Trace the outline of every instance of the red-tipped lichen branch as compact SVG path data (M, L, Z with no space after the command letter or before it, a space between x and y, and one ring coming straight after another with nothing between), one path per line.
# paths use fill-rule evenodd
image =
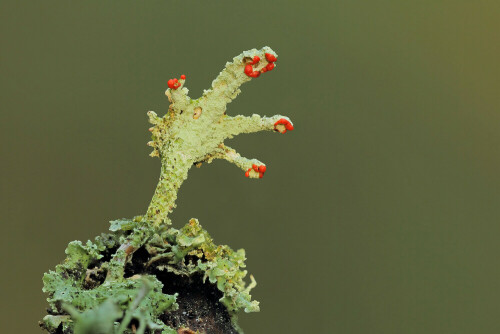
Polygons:
M274 69L277 57L274 51L267 46L260 50L255 49L244 52L226 64L226 66L213 82L211 89L205 91L199 99L191 99L188 95L188 89L184 86L186 75L168 80L167 84L169 88L165 93L171 103L167 113L161 118L152 111L148 112L149 120L153 125L150 129L153 139L147 144L153 148L152 156L158 156L162 163L160 180L147 212L146 219L156 224L169 223L168 214L173 210L179 187L186 178L191 166L221 158L233 163L242 169L248 178L262 178L266 170L266 166L258 160L245 158L232 149L224 146L224 141L242 133L251 133L261 131L276 131L282 133L293 130L293 125L287 117L280 115L264 117L255 114L249 117L243 116L232 117L225 114L227 106L240 92L240 86L252 79Z
M223 144L221 144L215 154L214 154L206 159L207 162L210 162L214 159L224 159L231 163L232 163L244 171L246 177L255 178L262 178L267 168L265 164L256 159L248 159L242 156L233 149Z

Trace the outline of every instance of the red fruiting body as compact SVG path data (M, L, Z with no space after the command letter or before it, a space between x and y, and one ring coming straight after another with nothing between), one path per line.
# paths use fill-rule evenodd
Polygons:
M250 74L253 70L252 66L250 65L246 65L244 71L247 75L251 75Z
M178 79L175 78L173 79L168 80L167 84L170 89L174 89L175 90L179 88L181 84L178 80Z
M275 62L277 60L276 56L273 56L275 55L269 53L265 53L265 56L268 62Z
M244 72L247 76L256 78L257 77L262 73L273 70L275 66L274 62L277 60L276 56L272 54L268 53L265 53L265 56L268 62L268 64L259 71L254 71L252 65L256 64L260 61L260 57L258 56L254 56L251 63L246 65L244 69Z
M263 177L266 170L266 166L265 165L261 165L257 166L256 164L252 164L252 167L248 169L245 173L245 176L248 177L249 177L251 172L254 171L259 174L259 178L261 178Z
M186 76L184 74L180 76L180 79L185 80L186 78Z
M275 129L276 130L277 130L276 127L278 125L283 125L285 126L285 130L283 132L279 131L282 133L286 133L287 130L292 131L294 128L292 124L287 120L283 118L282 118L277 121L276 121L274 125Z

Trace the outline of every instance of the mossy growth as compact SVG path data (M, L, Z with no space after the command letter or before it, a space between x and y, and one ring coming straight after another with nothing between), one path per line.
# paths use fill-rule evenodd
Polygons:
M52 333L132 333L140 328L151 333L176 333L181 328L211 332L239 332L235 317L239 310L254 312L259 310L258 302L251 300L250 289L256 285L254 279L248 286L244 280L246 275L244 250L233 251L229 246L217 245L196 219L191 219L187 225L180 229L155 227L142 223L140 217L133 220L124 219L111 222L110 232L84 244L78 241L71 242L66 249L67 258L53 270L43 276L44 292L48 293L49 313L41 323L42 327ZM203 313L195 309L189 314L179 314L179 303L184 310L192 300L182 300L183 296L173 291L183 281L192 282L191 286L209 291L217 297L206 308L218 310L218 314L205 319ZM118 251L120 245L126 244L134 239L140 247L134 252L127 255L127 250ZM132 307L145 284L149 287L137 306ZM131 315L127 327L119 329L128 311ZM122 256L126 257L124 270L121 270ZM215 317L223 321L210 324Z
M208 233L193 219L181 229L174 229L168 216L176 206L177 193L192 166L199 167L216 159L223 159L243 170L245 176L251 179L261 179L268 168L260 160L244 158L233 149L225 145L224 141L240 134L267 131L285 133L294 129L288 117L280 115L267 117L254 114L250 117L238 115L233 117L226 114L226 107L239 93L242 84L274 69L277 55L270 47L246 51L232 59L212 83L212 87L197 99L191 99L185 86L186 75L169 80L166 95L171 104L162 118L152 111L148 112L152 140L147 144L153 148L151 156L161 158L161 172L157 187L145 215L111 222L110 232L85 243L74 241L67 246L65 261L43 277L44 290L49 296L48 314L40 323L41 327L53 334L63 334L185 333L242 333L236 322L238 311L255 312L259 310L258 302L252 301L249 292L257 284L251 275L249 285L244 280L246 276L244 250L235 251L227 246L216 245Z

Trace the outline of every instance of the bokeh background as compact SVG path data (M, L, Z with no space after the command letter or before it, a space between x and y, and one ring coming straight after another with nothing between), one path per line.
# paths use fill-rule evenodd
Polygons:
M241 136L228 143L248 158L256 157L268 165L264 180L247 180L239 169L221 160L191 171L179 194L178 207L172 217L177 228L196 216L218 242L247 250L248 268L259 283L252 295L261 302L261 313L240 315L245 333L500 333L500 220L500 97L500 14L499 1L234 1L4 1L0 2L0 176L1 331L5 333L40 333L36 322L45 314L46 298L42 292L42 275L64 258L64 248L70 240L87 240L107 230L109 220L145 213L159 174L159 161L149 157L146 111L166 112L168 105L164 92L168 78L186 74L191 97L198 97L224 66L225 62L247 49L269 45L279 54L276 70L243 86L241 95L228 107L228 114L286 114L294 121L296 130L285 135L263 133Z

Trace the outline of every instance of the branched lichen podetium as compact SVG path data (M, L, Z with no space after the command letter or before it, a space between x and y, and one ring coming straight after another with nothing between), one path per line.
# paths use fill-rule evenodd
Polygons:
M242 133L249 133L268 130L284 133L288 130L293 130L293 125L287 117L279 115L264 117L255 114L248 117L239 115L234 117L226 115L226 107L240 92L239 86L275 68L276 54L271 48L265 47L260 50L254 49L244 52L226 64L225 68L212 83L212 88L204 91L203 95L195 100L188 97L188 89L184 87L186 78L184 74L178 79L172 79L168 81L169 88L165 93L171 103L168 111L162 118L152 111L147 112L151 124L152 140L147 144L153 147L152 156L158 156L161 161L161 173L159 181L146 215L145 219L155 225L170 224L168 214L174 209L178 190L192 166L218 159L225 159L245 171L245 175L250 178L262 178L267 166L258 160L244 158L233 149L224 144L224 140Z
M293 130L293 125L286 116L262 117L258 115L230 117L226 115L226 107L239 93L241 84L274 69L277 56L269 47L244 52L233 59L212 83L212 87L196 100L189 98L184 84L187 76L169 80L166 94L171 103L168 112L161 118L151 111L147 113L151 123L152 141L148 143L153 149L152 156L161 157L161 173L157 188L145 216L115 220L111 222L110 232L83 243L79 241L70 242L66 250L66 259L43 276L44 290L48 295L48 312L39 325L52 334L138 334L215 333L242 334L237 322L238 311L259 312L259 302L252 299L250 292L257 284L250 274L250 283L246 283L245 254L244 249L234 250L226 245L218 245L194 217L181 229L172 228L168 215L174 209L178 190L192 166L222 158L241 168L249 178L262 178L266 170L266 165L255 159L244 158L234 150L224 145L225 140L241 133L249 133L265 130L272 130L282 133Z

